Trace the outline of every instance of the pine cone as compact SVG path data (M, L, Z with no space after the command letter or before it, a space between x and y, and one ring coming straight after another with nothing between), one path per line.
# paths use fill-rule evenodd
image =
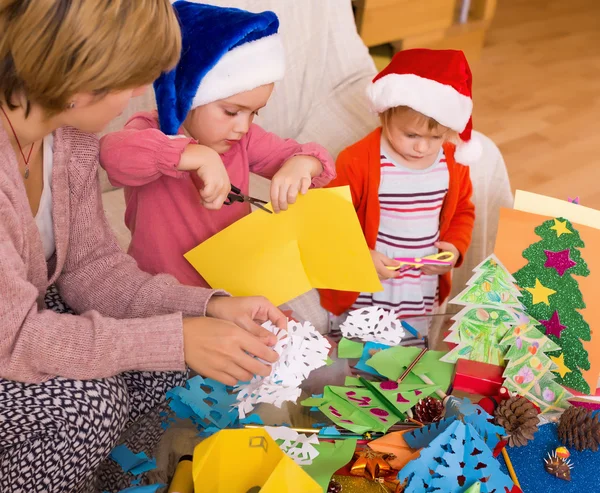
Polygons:
M561 458L557 456L556 451L548 454L548 458L544 459L545 465L545 470L550 474L560 479L563 479L569 481L571 480L571 475L570 471L572 467L572 465L568 459Z
M511 447L517 447L526 445L529 441L533 439L539 423L538 412L535 406L527 399L519 396L515 396L501 402L495 412L495 420L498 425L504 427L505 431L508 436L508 442Z
M425 425L435 422L440 421L443 416L444 407L441 401L432 397L427 397L420 400L415 406L415 416L418 421Z
M558 436L562 443L568 446L573 447L579 451L586 449L590 449L597 452L600 444L600 422L598 416L593 416L591 411L584 408L571 406L561 416L558 428Z

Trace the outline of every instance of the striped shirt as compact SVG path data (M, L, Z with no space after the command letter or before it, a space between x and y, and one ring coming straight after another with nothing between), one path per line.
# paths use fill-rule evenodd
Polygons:
M449 174L445 157L442 150L432 165L425 170L416 170L408 168L387 157L382 145L381 164L381 179L379 188L380 222L376 245L376 250L391 258L404 257L421 257L439 252L434 245L439 239L440 213L449 185ZM403 318L433 315L438 307L438 276L425 275L418 269L411 269L403 272L396 278L382 281L384 291L376 293L361 293L352 308L355 309L375 305L391 310L396 310L399 317ZM430 319L426 317L421 319L412 319L408 321L423 335L427 333ZM408 333L405 342L410 345Z

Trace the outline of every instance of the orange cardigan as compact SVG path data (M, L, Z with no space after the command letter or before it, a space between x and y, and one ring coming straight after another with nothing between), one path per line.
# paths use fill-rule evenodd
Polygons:
M379 189L380 181L380 151L381 129L380 127L361 140L341 152L336 162L337 176L327 187L350 186L353 203L369 249L375 249L380 219ZM455 145L450 142L443 145L449 172L449 189L444 200L440 215L440 241L450 242L459 250L460 256L456 265L460 265L470 244L475 216L474 207L471 201L472 186L468 167L458 163L454 159ZM359 293L319 289L322 306L335 315L340 315L349 309L357 299ZM448 297L451 289L451 271L440 277L440 304Z

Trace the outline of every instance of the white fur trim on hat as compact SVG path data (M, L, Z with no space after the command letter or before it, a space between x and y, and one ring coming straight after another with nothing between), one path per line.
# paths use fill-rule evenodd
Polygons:
M462 142L456 146L455 157L456 161L462 164L469 165L475 164L479 160L481 156L483 151L483 147L481 141L477 136L473 134L468 142Z
M470 119L473 105L472 99L461 94L449 85L444 84L412 74L388 74L368 86L367 93L374 111L381 113L390 108L401 106L408 106L416 111L434 119L440 124L461 133Z
M192 109L202 105L232 96L236 94L254 89L260 86L278 81L283 78L285 69L284 50L279 34L274 34L241 45L231 50L223 56L211 70L202 79L192 103Z

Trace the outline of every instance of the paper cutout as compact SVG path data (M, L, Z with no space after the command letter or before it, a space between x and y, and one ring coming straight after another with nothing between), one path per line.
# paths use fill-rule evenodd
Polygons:
M344 384L346 386L356 386L361 387L363 386L358 377L346 376Z
M156 468L156 460L148 457L144 451L134 454L125 444L121 444L113 449L110 454L110 458L120 465L124 472L129 472L135 476Z
M569 406L568 399L572 396L568 391L557 383L552 372L556 370L556 366L546 353L556 353L559 346L541 332L534 326L529 324L517 326L507 333L500 344L504 347L510 347L504 356L508 361L503 375L505 379L504 386L510 391L515 392L527 398L539 407L542 414L560 413Z
M569 249L556 252L545 250L545 252L547 259L545 263L544 262L544 267L549 268L554 268L558 274L558 275L562 277L568 269L577 265L577 263L571 259L570 254L570 250Z
M326 492L330 480L332 476L336 471L344 466L352 459L356 446L356 439L345 439L343 440L337 440L333 442L321 442L316 447L319 453L310 465L302 466L302 469L312 477L320 486L323 492Z
M338 358L360 358L363 352L364 344L357 342L344 338L342 338L338 344Z
M511 491L514 485L508 476L501 471L499 463L493 457L491 451L472 426L455 419L421 451L419 458L408 463L398 474L399 481L408 481L404 493L421 493L425 491L442 491L446 493L460 493L470 484L477 481L485 482L487 487L492 491L500 492Z
M367 342L364 347L362 355L358 363L354 365L355 369L372 375L383 376L375 370L375 369L366 364L371 359L373 355L380 351L391 348L391 346L384 344L377 343L373 342Z
M376 272L352 202L349 187L310 190L281 214L266 214L262 211L256 211L241 219L185 254L185 257L213 288L221 288L236 296L263 295L276 305L282 304L314 288L324 288L360 292L377 292L383 289Z
M331 345L309 322L300 323L289 319L286 331L280 330L270 322L263 324L265 328L276 334L278 339L273 349L280 357L272 366L271 374L267 377L255 376L250 382L236 387L240 418L244 418L248 413L252 411L257 403L269 403L279 407L286 401L296 402L301 392L299 387L312 371L325 365Z
M159 489L166 486L165 484L160 483L156 484L141 486L133 486L120 491L120 493L155 493Z
M578 281L572 276L585 277L591 273L579 250L585 246L578 232L569 221L555 219L554 224L559 223L563 225L560 230L567 228L569 233L556 237L552 220L546 221L536 228L535 233L542 239L534 243L524 250L523 255L529 263L514 274L520 285L532 295L524 294L523 301L531 315L538 320L552 321L555 313L565 327L560 333L560 338L546 329L546 334L559 344L565 357L565 365L572 371L558 378L557 382L582 392L589 393L590 387L582 376L580 369L586 370L590 368L590 362L581 341L591 339L590 327L578 310L586 308ZM549 253L558 256L565 251L572 265L563 271L554 265L548 266ZM560 352L556 352L550 356L558 356ZM535 287L531 287L535 280Z
M505 434L504 428L493 423L494 418L484 410L481 406L474 404L467 398L459 399L451 395L446 404L446 417L449 418L455 417L467 424L470 424L477 431L479 435L491 449L495 451L500 441L500 437Z
M510 307L520 309L524 308L519 300L520 293L516 285L516 281L496 256L492 254L477 266L473 270L474 274L471 279L467 282L467 287L453 299L449 302L453 304L470 305L488 305Z
M208 491L216 493L247 492L254 489L263 493L322 493L321 487L291 459L285 455L264 429L239 429L235 430L222 430L198 444L194 449L192 469L193 469L194 485L196 491ZM237 457L242 460L235 460L235 469L231 468L232 460Z
M560 217L568 219L577 231L585 245L580 251L588 266L591 275L584 277L578 277L577 281L586 307L578 311L591 328L600 326L600 304L593 302L600 280L600 256L593 253L600 251L600 212L587 207L548 197L527 192L516 191L515 209L501 209L499 226L495 249L496 254L511 272L516 272L527 264L527 260L522 257L522 252L531 245L541 240L533 230L545 221ZM595 388L600 374L600 344L593 340L582 341L583 347L588 353L590 370L579 368L590 388ZM533 318L548 319L552 314L552 309L548 309L546 315ZM562 235L561 240L566 240L573 235ZM537 305L543 309L546 305Z
M451 319L456 321L450 328L450 332L444 340L458 345L440 359L449 363L456 363L458 358L504 366L504 351L499 345L500 341L511 327L517 324L518 318L512 310L495 307L479 306L480 307L467 306Z
M426 353L405 378L403 383L408 384L424 385L423 381L417 375L424 374L431 379L444 393L448 389L452 380L454 365L440 360L446 353L442 351L435 351L429 350ZM419 347L408 347L398 346L377 352L367 361L367 365L373 368L380 374L391 380L397 380L400 376L421 351Z
M297 465L308 465L312 463L315 458L319 455L319 450L314 446L320 444L316 433L307 435L299 433L291 428L283 426L276 427L270 426L263 427L271 437L278 445L285 454L293 460Z
M386 460L393 469L399 470L412 460L419 458L419 452L408 445L405 440L404 435L412 430L404 430L402 431L392 432L385 435L368 443L368 447L375 451L390 454L394 455Z
M557 236L560 237L564 234L572 234L573 232L569 227L567 224L567 221L562 221L556 218L554 219L554 223L550 228L550 229L555 231Z
M402 339L406 335L403 327L395 312L386 310L376 306L358 309L350 312L344 323L340 325L340 329L345 338L358 338L367 342L375 342L392 346L399 345Z
M187 381L184 387L179 386L167 391L166 396L170 407L180 419L191 419L201 432L206 432L209 427L213 432L231 425L238 419L238 412L235 406L236 397L228 392L228 388L219 382L199 376L195 376Z
M565 375L571 371L565 364L564 361L564 354L560 354L560 356L558 357L550 357L550 360L555 364L557 368L553 371L557 373L562 377L560 378L564 378Z
M323 398L317 399L313 398L302 401L302 406L318 406L319 410L335 423L340 426L361 435L367 431L384 432L401 419L393 413L388 410L388 406L394 406L400 413L404 413L413 406L421 399L434 393L439 387L433 386L402 384L398 385L394 382L372 382L378 386L379 391L376 395L369 389L362 387L347 387L325 386ZM391 384L396 384L395 389L387 388Z

